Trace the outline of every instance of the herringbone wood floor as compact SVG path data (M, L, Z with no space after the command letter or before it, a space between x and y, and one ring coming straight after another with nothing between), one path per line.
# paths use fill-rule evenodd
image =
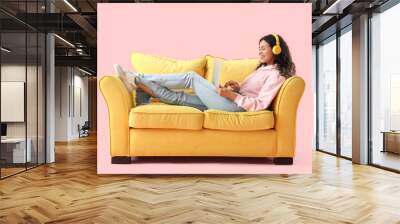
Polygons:
M40 167L7 179L0 181L0 223L173 223L375 223L400 223L400 175L375 168L366 166L352 165L350 161L336 158L316 151L313 156L313 175L186 175L180 176L168 175L129 175L101 176L96 174L96 139L91 137L67 144L57 144L56 163Z

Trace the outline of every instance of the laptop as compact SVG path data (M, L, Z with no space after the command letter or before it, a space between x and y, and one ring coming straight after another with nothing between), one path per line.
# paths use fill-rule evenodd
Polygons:
M212 84L217 87L218 87L220 81L220 77L222 62L221 60L216 58L215 60L214 58L214 66L212 78Z

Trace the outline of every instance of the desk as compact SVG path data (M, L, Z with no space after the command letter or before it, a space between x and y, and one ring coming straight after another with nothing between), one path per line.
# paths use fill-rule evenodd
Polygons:
M383 133L383 148L382 152L390 152L400 154L400 131L383 131L380 133Z
M27 138L26 142L29 144L27 144L26 153L25 150L25 138L7 138L5 139L1 139L1 159L3 159L8 163L20 163L31 162L31 148L32 142L30 138ZM26 160L27 157L27 162Z

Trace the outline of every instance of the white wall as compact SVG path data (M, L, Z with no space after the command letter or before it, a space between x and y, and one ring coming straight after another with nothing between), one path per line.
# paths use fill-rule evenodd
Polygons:
M55 136L55 141L67 141L79 138L78 128L78 124L83 125L88 119L88 78L81 72L75 68L69 67L56 67L56 78L55 109L55 123L56 123L55 127L56 131Z
M24 65L12 64L3 64L1 67L1 80L2 82L9 81L15 81L22 82L26 83L25 77L26 73L25 68L26 70L25 63ZM25 137L25 123L23 122L7 122L7 135L10 137ZM31 66L28 66L28 72L33 69ZM1 108L1 110L6 110L9 108Z
M31 133L35 133L34 134L36 138L36 124L37 118L36 109L37 105L36 90L36 84L37 80L32 78L32 73L36 78L36 66L29 66L14 64L5 64L1 66L1 81L15 81L26 82L25 78L26 74L26 68L28 75L27 98L27 114L28 136L29 138ZM7 135L10 137L25 137L25 122L7 122ZM7 110L7 108L1 108L1 110Z
M85 74L78 71L78 76L76 72L75 73L75 86L80 88L81 92L80 102L81 108L81 115L77 110L75 114L74 127L76 127L79 123L81 126L86 122L84 121L88 121L88 77L83 75ZM74 136L78 137L78 129L76 128L74 129L75 133Z
M68 90L70 81L69 72L69 67L55 67L55 141L68 141L68 120L69 115L68 111L69 105L68 101L69 99L68 93L70 91Z

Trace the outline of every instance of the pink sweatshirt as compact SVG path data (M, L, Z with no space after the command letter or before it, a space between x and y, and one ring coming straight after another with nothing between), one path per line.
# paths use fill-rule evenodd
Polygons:
M269 106L278 92L281 86L285 82L286 78L280 75L277 65L267 65L259 68L244 79L244 80L240 85L239 95L238 93L234 101L237 105L243 108L247 111L257 111L265 109Z

